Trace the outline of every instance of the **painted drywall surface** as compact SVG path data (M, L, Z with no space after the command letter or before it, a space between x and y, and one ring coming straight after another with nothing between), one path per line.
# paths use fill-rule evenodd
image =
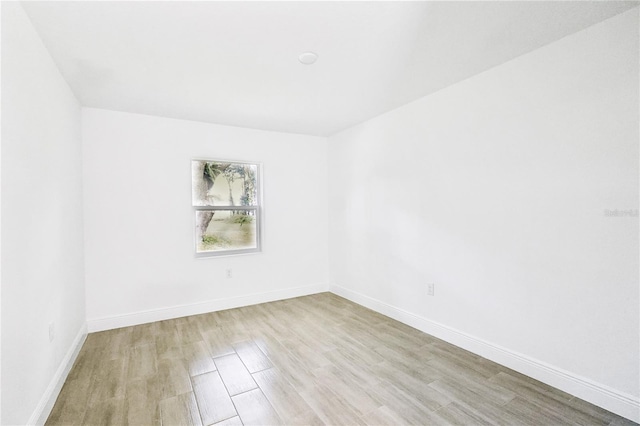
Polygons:
M85 305L83 261L82 188L80 106L60 74L18 2L2 2L2 291L2 424L25 424L29 420L77 335L85 323ZM55 322L54 341L49 343L49 322Z
M87 108L83 111L83 139L85 206L85 244L88 320L92 320L223 299L310 285L326 285L328 270L326 139L322 138L245 129L195 122ZM191 205L191 158L223 159L261 162L263 166L264 230L263 252L258 254L200 259L194 257L194 215ZM226 269L232 269L232 279L226 278Z
M329 138L329 212L331 280L338 285L636 397L639 392L638 217L607 217L606 210L638 210L638 10L635 9ZM435 283L435 297L427 296L427 283Z

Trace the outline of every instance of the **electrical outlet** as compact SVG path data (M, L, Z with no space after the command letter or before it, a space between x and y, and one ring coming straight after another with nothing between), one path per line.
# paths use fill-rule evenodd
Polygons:
M434 290L435 284L433 283L428 283L427 286L427 295L430 296L434 296Z
M53 341L55 337L55 324L54 322L50 322L48 332L49 330L49 342L53 342Z
M227 279L231 279L232 277L232 270L233 269L230 268L226 269L226 277Z

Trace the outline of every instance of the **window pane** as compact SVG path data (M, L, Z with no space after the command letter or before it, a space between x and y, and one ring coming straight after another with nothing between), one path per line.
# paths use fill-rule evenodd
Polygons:
M192 165L192 197L194 206L257 206L257 165L251 164L218 162L199 160L193 160Z
M198 253L232 250L251 249L257 248L256 211L230 211L224 210L208 211L196 211L196 241Z

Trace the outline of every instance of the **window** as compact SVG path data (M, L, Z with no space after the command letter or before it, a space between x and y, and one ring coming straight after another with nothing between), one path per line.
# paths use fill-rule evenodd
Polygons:
M251 163L211 160L192 160L192 203L195 220L195 250L198 257L247 253L260 251L261 211L260 164Z

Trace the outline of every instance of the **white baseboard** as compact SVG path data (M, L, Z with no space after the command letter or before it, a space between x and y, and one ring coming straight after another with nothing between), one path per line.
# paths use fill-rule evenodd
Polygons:
M303 296L328 291L328 287L325 283L282 289L273 291L212 300L192 304L180 305L157 309L136 312L128 314L91 319L87 320L88 332L95 332L164 320L234 308Z
M640 423L640 399L632 395L624 393L557 367L548 364L525 355L491 343L463 332L409 312L365 295L337 285L330 285L330 291L353 302L361 305L476 354L505 366L617 414L626 418Z
M28 422L28 425L44 425L53 407L65 381L82 347L87 335L87 325L83 324L50 382Z

